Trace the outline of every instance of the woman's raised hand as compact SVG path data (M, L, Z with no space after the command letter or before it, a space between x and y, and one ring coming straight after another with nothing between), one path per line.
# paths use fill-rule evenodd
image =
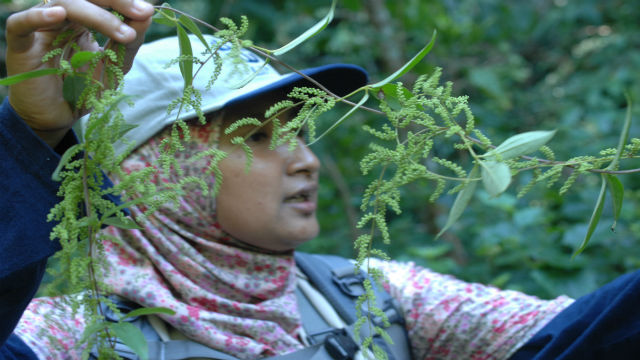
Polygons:
M88 29L96 30L116 42L124 44L126 48L125 63L125 72L130 68L134 56L144 39L144 34L151 22L153 7L142 0L51 0L46 3L12 15L7 19L6 30L7 49L6 54L7 74L11 75L54 66L54 62L42 63L41 58L54 48L52 43L61 32L72 29L79 35L75 39L82 50L96 51L100 49ZM50 75L24 81L9 87L9 101L15 110L34 131L40 137L54 148L77 119L70 105L64 100L62 90L62 81L58 76ZM125 17L124 23L107 9L114 9Z

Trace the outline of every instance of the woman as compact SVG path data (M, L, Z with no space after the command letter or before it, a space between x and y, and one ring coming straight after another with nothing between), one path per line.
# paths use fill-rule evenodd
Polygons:
M187 175L196 175L212 184L217 180L205 173L209 158L194 160L197 153L216 147L230 154L219 165L224 178L217 198L202 195L199 186L188 188L177 207L172 203L162 207L142 222L142 230L105 229L107 233L123 240L122 245L106 241L106 258L110 269L105 281L114 294L147 307L164 306L177 311L174 316L161 316L171 330L213 348L243 359L250 359L292 352L303 347L300 316L294 292L297 282L293 250L299 245L314 238L319 230L315 212L320 162L300 137L295 151L289 151L287 144L270 151L272 129L270 123L260 128L245 126L229 134L222 131L234 121L247 116L263 119L267 105L282 99L294 85L305 85L299 76L280 77L271 66L265 66L247 87L233 91L229 86L242 78L234 73L232 64L226 63L216 85L203 93L203 108L208 118L205 126L190 121L191 139L176 155ZM553 301L543 301L518 293L459 282L407 264L381 264L390 279L390 289L403 306L415 357L442 356L462 359L472 354L505 358L572 301L563 297ZM160 141L168 136L176 114L167 114L165 108L183 88L183 82L178 66L162 69L177 53L178 39L168 38L142 46L126 79L124 92L137 98L135 107L123 107L125 118L139 126L129 135L136 149L121 165L128 172L158 163ZM82 336L84 318L69 318L70 310L55 299L36 299L30 305L15 332L41 358L52 357L58 359L79 357L82 350L74 347ZM343 96L366 83L366 73L354 66L334 65L305 71L333 92ZM252 166L247 174L245 153L230 141L237 136L246 137L253 154ZM260 70L263 62L247 51L243 55L253 69ZM158 186L178 179L158 175L153 180ZM192 42L195 55L205 50L197 40ZM201 77L196 87L203 89L209 78ZM137 216L143 211L140 207L131 207L132 215ZM189 119L194 116L193 111L180 114L180 118ZM43 334L56 334L53 340ZM212 65L201 72L212 71Z
M173 309L176 315L160 315L153 328L169 339L187 338L242 359L252 359L293 352L307 346L295 292L301 281L292 255L296 246L313 238L319 230L315 214L319 161L301 138L293 152L284 147L268 150L272 130L269 125L258 129L244 127L228 135L223 130L230 122L245 116L262 117L267 104L280 99L287 90L301 81L298 76L280 78L273 69L268 67L246 88L235 91L221 84L207 92L203 107L209 119L205 125L190 123L193 136L176 155L184 165L186 174L199 176L213 184L217 179L203 172L208 159L193 160L194 154L215 147L230 153L219 165L224 177L218 197L203 196L197 187L187 189L176 207L168 204L144 220L142 230L105 229L107 233L122 239L121 243L106 242L106 260L111 265L105 279L113 293L143 306L161 306ZM565 296L549 301L477 284L468 284L408 263L373 261L386 275L386 287L401 306L415 359L507 359L529 341L553 318L573 302ZM177 39L166 39L143 47L126 81L125 93L142 95L133 109L125 108L126 118L141 125L130 134L135 148L122 165L125 170L153 166L157 159L159 141L167 135L167 125L175 119L164 112L165 105L172 100L165 92L180 92L182 83L177 66L154 72L177 52L166 51L177 48ZM83 350L79 341L85 322L81 315L74 318L63 303L54 298L33 300L15 331L17 343L29 346L24 358L55 359L78 358ZM364 84L366 78L361 70L352 66L331 66L308 71L333 91L344 94ZM245 173L245 153L231 144L231 138L240 135L249 135L247 143L255 155L250 172ZM175 179L158 176L153 180L159 185ZM132 207L133 216L144 210ZM30 95L23 94L16 99L26 99ZM184 113L184 119L194 114Z

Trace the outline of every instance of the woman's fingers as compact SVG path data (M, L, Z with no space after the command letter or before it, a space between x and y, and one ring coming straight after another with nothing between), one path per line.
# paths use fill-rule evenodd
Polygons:
M115 15L104 8L112 8L121 13L126 17L138 21L144 21L153 15L153 7L149 4L140 0L94 0L93 2L82 0L52 0L45 6L60 6L66 9L67 14L66 18L69 21L97 31L117 42L124 43L128 43L134 41L137 37L136 31L121 20Z
M33 8L20 12L12 14L7 20L6 25L6 35L8 50L19 53L29 50L33 42L33 33L39 29L48 28L64 23L67 15L65 8L58 6L47 8Z
M11 51L21 52L30 48L33 34L36 30L56 28L66 22L75 23L97 31L117 42L128 44L140 38L135 29L124 22L103 7L111 8L119 12L132 21L147 24L153 13L153 6L141 0L97 0L93 2L82 0L51 0L45 5L36 7L11 15L7 21L7 40Z
M115 10L127 18L133 20L139 21L144 20L153 14L153 6L150 4L142 0L92 0L92 2L98 6L105 8L110 8Z

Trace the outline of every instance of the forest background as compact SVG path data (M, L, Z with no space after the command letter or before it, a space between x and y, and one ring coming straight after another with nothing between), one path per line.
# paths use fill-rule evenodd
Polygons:
M367 69L374 82L397 70L428 42L434 29L439 33L432 52L401 80L410 88L417 76L442 66L444 80L454 82L454 95L469 95L477 126L497 144L516 133L533 130L558 130L550 145L559 160L581 155L597 155L600 150L616 146L626 113L625 91L637 103L640 99L640 9L634 1L560 0L364 0L340 0L333 21L323 32L281 58L298 69L336 62L354 63ZM530 176L516 176L507 192L493 199L483 190L478 190L461 219L438 240L434 236L442 229L455 195L443 196L433 204L428 201L434 183L416 182L403 189L402 213L388 217L392 245L375 244L396 260L410 260L440 272L449 273L468 281L487 283L548 298L563 294L578 297L598 287L620 274L640 268L640 221L640 185L635 174L619 176L625 187L623 210L614 233L609 228L614 219L607 203L598 227L585 251L572 259L572 255L584 238L599 189L599 175L583 175L565 196L558 196L559 185L549 188L539 184L523 198L515 197L519 189L530 181ZM358 164L372 139L361 130L363 124L375 125L381 118L361 111L313 147L323 163L318 214L322 229L319 238L303 246L301 250L352 256L362 192L371 179L361 176ZM241 14L249 17L250 27L246 37L263 47L278 48L311 26L327 13L330 0L218 0L181 0L171 5L214 25L222 15L238 21ZM32 0L0 0L0 20L2 27L10 13L34 5ZM450 145L434 146L437 156L468 165ZM153 25L146 40L172 35L169 28ZM630 137L640 137L640 124L631 124ZM327 125L341 116L337 111L324 116ZM640 168L638 161L626 161L621 168ZM0 51L4 53L4 38L0 38ZM638 119L637 105L631 114ZM6 96L6 88L1 88L0 96Z

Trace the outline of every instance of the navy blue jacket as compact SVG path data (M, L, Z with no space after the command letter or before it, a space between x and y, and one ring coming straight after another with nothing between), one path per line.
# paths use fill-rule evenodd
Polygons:
M6 98L0 107L0 202L1 206L0 227L0 359L25 358L24 354L20 355L26 346L14 335L7 341L24 310L36 292L42 278L48 257L59 249L59 243L49 240L49 234L54 224L46 221L48 210L60 200L55 196L59 185L50 178L59 161L61 153L77 141L70 131L56 149L52 149L31 130L14 111Z

